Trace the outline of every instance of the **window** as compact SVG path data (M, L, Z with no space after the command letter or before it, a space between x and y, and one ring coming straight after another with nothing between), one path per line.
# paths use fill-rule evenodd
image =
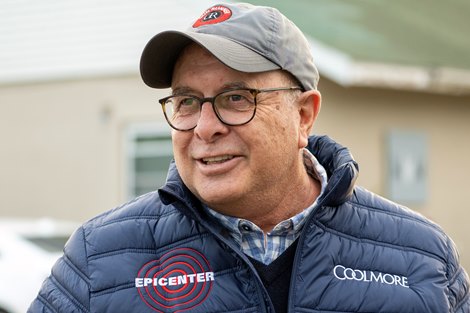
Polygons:
M166 125L160 128L153 125L134 125L129 128L128 133L128 189L128 198L132 198L157 189L165 183L169 165L173 157L170 131Z

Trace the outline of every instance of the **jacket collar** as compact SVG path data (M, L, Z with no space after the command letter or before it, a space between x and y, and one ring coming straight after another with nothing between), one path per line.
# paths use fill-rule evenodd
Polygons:
M359 169L358 165L347 148L337 143L327 136L310 136L307 148L315 155L317 159L327 172L328 176L328 183L321 197L318 201L319 205L336 206L341 204L349 199L352 195L355 183L357 179Z

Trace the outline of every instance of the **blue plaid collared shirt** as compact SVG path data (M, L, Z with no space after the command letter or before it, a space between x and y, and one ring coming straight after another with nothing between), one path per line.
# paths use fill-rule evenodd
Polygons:
M242 250L247 255L265 264L269 264L273 261L289 247L299 236L305 222L306 218L316 205L316 199L315 202L301 212L294 216L277 224L270 232L265 235L263 230L249 220L242 219L221 214L207 207L208 212L212 215L225 227L229 230L231 237ZM304 148L303 153L305 166L309 175L320 181L321 187L320 197L323 192L327 182L327 175L325 170L312 153Z

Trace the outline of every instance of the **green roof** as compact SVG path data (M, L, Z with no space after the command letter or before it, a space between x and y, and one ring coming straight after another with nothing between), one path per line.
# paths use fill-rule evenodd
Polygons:
M419 68L431 72L442 68L455 70L458 74L454 78L470 80L470 8L470 0L464 0L323 0L251 0L253 4L273 6L277 8L297 24L302 31L309 37L357 62Z

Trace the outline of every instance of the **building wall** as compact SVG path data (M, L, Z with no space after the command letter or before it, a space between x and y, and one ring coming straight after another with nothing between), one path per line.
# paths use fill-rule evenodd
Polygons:
M0 87L0 125L1 159L0 194L2 200L1 215L30 216L52 216L82 220L113 207L126 200L126 188L124 179L126 174L125 137L127 127L136 122L151 122L164 124L157 99L167 93L149 89L136 76L111 79L102 79L49 83L21 86Z
M152 123L166 127L157 99L166 95L168 90L160 91L147 88L136 75L123 77L5 86L0 87L0 180L1 216L50 216L83 221L126 201L126 134L128 127L136 123ZM470 131L470 96L462 97L378 89L344 88L322 79L319 87L323 95L323 105L314 130L315 134L327 134L350 149L361 167L358 183L375 192L387 197L387 151L384 141L388 132L395 129L424 132L427 136L428 162L427 200L420 204L409 204L412 208L439 223L459 246L465 268L470 269L470 234L467 227L470 208L465 196L470 190L466 177L470 176L470 146L468 138Z

